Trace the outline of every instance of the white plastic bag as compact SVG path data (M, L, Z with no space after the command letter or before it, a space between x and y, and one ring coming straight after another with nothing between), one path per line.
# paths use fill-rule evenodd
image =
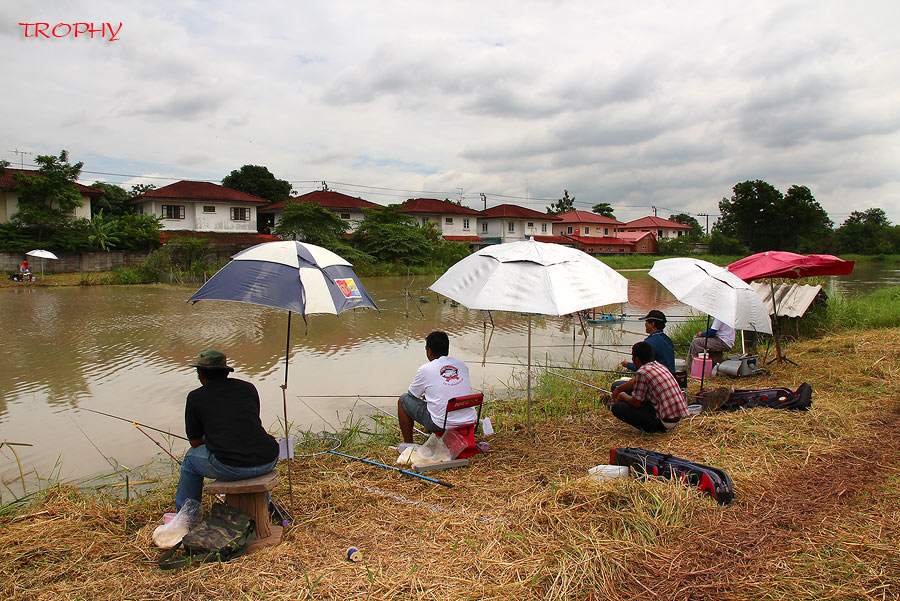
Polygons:
M414 466L443 462L451 460L450 453L443 441L436 434L432 433L424 444L418 445L412 453L411 462Z
M193 499L187 499L181 509L170 522L157 527L152 534L153 543L157 546L163 549L170 549L180 542L184 535L200 522L201 518L201 507L199 502Z

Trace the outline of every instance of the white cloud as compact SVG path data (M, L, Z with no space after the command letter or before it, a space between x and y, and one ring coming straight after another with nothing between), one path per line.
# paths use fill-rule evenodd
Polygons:
M260 164L301 187L323 180L370 186L352 192L380 203L400 201L420 189L454 197L461 186L471 206L482 207L478 192L487 192L490 204L512 201L498 195L555 199L567 188L582 207L609 201L620 218L637 218L657 206L662 215L680 211L716 213L718 201L739 181L762 178L784 191L792 184L808 185L837 224L852 210L880 206L900 224L900 184L895 163L900 150L900 65L896 60L900 41L885 24L899 22L896 2L869 2L864 10L842 2L638 3L572 1L419 3L411 2L188 2L123 3L109 2L48 2L0 8L0 44L9 91L0 98L4 139L10 147L51 155L65 147L91 171L217 180L245 163ZM73 20L122 23L121 41L25 38L18 22L69 22ZM527 205L541 210L548 202L536 199Z

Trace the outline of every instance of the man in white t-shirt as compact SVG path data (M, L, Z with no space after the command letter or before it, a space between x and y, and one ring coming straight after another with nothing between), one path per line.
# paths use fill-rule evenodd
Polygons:
M722 352L730 350L735 342L735 330L723 322L718 319L714 319L710 329L696 334L690 345L687 364L689 370L693 359L703 352Z
M419 367L407 393L398 398L398 416L404 443L413 443L413 422L418 422L429 432L441 432L443 429L447 403L451 398L472 394L469 376L469 370L463 361L449 356L449 337L445 332L436 331L429 334L426 339L425 351L429 362ZM466 408L447 415L447 429L474 423L477 418L476 408Z

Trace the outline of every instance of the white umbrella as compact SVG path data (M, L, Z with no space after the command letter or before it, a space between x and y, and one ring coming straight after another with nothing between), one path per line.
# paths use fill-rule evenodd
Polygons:
M41 264L41 278L43 281L43 259L51 259L58 260L58 257L53 253L49 251L40 249L36 249L24 253L29 256L38 257L42 259Z
M528 313L527 401L527 420L530 429L531 374L531 314L564 315L591 308L610 304L627 302L627 279L600 261L581 251L556 244L542 243L530 240L488 246L458 262L447 270L430 288L436 292L457 301L470 309L515 311Z
M673 258L656 261L649 274L674 295L679 301L710 315L737 330L751 330L771 334L772 331L768 313L762 301L750 285L725 269L708 262L691 258Z

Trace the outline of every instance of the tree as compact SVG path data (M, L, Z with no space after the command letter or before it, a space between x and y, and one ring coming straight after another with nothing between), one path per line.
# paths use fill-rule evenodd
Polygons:
M275 202L281 202L289 200L292 186L288 181L277 179L265 166L245 165L238 170L234 170L221 181L223 186Z
M128 212L128 208L127 203L130 198L128 192L119 186L97 181L90 186L105 193L102 197L98 197L92 200L91 207L92 216L97 214L102 211L105 213L106 217L117 217Z
M896 227L892 227L883 209L877 208L871 208L864 211L854 211L835 232L840 252L849 253L869 254L873 253L886 254L897 252L898 248L894 241L896 240Z
M135 250L154 249L160 247L160 237L161 229L160 218L154 215L139 215L132 213L126 213L113 221L115 234L119 241L117 247L121 249Z
M412 218L407 214L398 212L402 205L391 205L380 209L366 210L364 219L354 234L354 239L358 247L378 260L388 262L401 262L409 264L424 264L429 260L433 246L433 240L437 238L436 231L431 225L423 228L417 226Z
M286 204L278 222L274 229L275 234L283 237L287 236L334 250L341 237L349 230L349 224L317 202L291 200Z
M101 208L90 220L90 233L88 236L88 242L93 246L102 250L108 250L119 243L119 235L116 229L116 225L114 221L106 220L103 215L103 211Z
M599 215L613 219L615 219L614 212L612 206L608 203L598 203L593 206L592 212Z
M72 221L75 208L82 205L81 194L75 185L76 181L80 174L83 163L69 164L67 150L62 150L58 157L47 155L38 155L34 161L40 166L37 174L17 174L18 210L13 216L13 220L19 224L38 229L38 243L42 241L43 233L49 228L58 227Z
M570 211L574 210L574 205L575 197L569 197L568 190L564 190L564 196L555 203L547 207L547 213L553 215L561 214Z
M721 216L713 228L727 237L734 238L748 247L751 252L759 252L774 249L807 252L817 248L818 241L827 238L833 224L806 186L792 186L786 196L769 184L761 180L743 182L734 186L732 199L723 198L719 203Z
M701 225L696 218L686 213L678 213L680 214L670 215L669 220L684 225L689 226L693 229L686 235L695 241L703 236L704 233Z
M815 199L808 187L792 185L782 199L778 206L778 212L783 228L782 232L786 234L792 232L794 236L786 235L784 249L804 253L822 250L822 242L832 234L833 224L827 213Z
M157 188L154 184L134 184L128 194L129 198L132 199L144 194Z

